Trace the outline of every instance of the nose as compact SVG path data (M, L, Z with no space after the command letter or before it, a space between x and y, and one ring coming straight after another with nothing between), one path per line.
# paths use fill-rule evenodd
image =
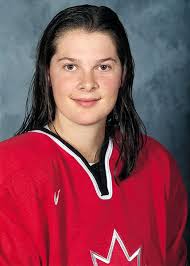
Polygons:
M89 91L93 90L99 87L94 74L93 71L83 71L82 75L81 73L82 78L81 76L81 81L79 87L79 88L84 90Z

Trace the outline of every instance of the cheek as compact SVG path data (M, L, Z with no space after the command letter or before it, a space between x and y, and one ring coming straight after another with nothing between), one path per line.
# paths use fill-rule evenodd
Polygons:
M116 96L117 96L119 89L121 85L121 79L117 77L111 77L111 78L103 80L102 81L102 87L105 88L106 88L104 92L105 92L106 95L115 97Z
M52 88L54 96L57 97L67 95L69 95L72 90L72 83L71 79L67 79L64 77L65 78L59 77L61 78L58 78L54 80L52 80Z

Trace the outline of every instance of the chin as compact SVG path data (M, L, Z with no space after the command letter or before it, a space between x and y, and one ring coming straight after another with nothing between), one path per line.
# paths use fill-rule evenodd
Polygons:
M102 119L85 119L77 120L74 122L80 125L85 125L83 126L87 125L85 126L99 124L104 124L106 120L106 118Z

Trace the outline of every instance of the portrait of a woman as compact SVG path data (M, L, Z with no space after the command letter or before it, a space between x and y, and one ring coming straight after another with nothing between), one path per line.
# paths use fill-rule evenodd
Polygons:
M176 161L167 149L155 139L147 134L145 127L135 108L132 94L134 75L134 62L129 43L127 32L116 13L110 7L90 5L79 5L67 8L56 14L44 30L37 48L35 71L30 88L26 114L21 127L14 136L0 143L0 265L5 266L97 266L104 265L117 266L121 265L140 266L187 266L187 248L183 235L187 218L187 193Z

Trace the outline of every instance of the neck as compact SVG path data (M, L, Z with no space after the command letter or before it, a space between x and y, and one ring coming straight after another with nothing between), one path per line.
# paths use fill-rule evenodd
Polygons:
M83 155L86 160L90 163L94 163L99 161L100 152L101 146L104 140L105 134L105 123L93 125L80 125L73 123L70 121L65 121L61 123L58 119L55 119L52 124L49 124L50 129L70 144Z

